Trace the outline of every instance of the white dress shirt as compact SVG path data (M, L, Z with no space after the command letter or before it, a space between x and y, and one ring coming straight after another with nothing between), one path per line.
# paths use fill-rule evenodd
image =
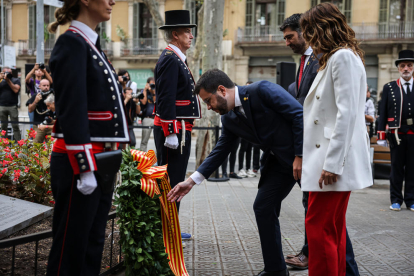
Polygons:
M304 72L305 70L305 69L309 60L309 59L313 52L313 49L309 46L307 50L305 51L304 55L306 56L304 65L303 70Z
M365 103L365 115L368 115L375 119L375 107L373 101L370 99L368 99ZM371 123L366 121L366 125L371 125Z
M85 24L79 21L74 20L71 22L71 26L75 27L81 31L82 33L88 37L88 39L96 45L97 40L98 38L98 34L88 26Z
M184 61L186 60L186 57L178 47L172 44L169 44L169 48L170 47L178 54L180 58Z
M238 88L239 87L235 86L235 107L239 107L239 112L246 116L240 99ZM197 171L195 171L190 177L197 185L201 184L205 179L205 178L202 174Z
M413 77L408 81L406 81L402 78L400 78L401 87L402 87L404 92L407 93L407 87L406 83L408 82L410 85L409 84L410 88L410 91L413 92Z

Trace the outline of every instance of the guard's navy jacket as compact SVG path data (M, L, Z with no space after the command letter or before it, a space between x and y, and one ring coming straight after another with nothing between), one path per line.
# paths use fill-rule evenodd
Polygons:
M162 53L156 65L154 74L156 85L156 95L155 114L159 117L165 137L171 134L178 133L180 128L179 121L184 120L190 120L190 122L201 117L201 112L199 99L194 93L195 82L191 73L187 66L186 62L180 58L178 54L170 47L167 47Z
M381 103L379 107L379 113L381 114L378 121L378 140L386 140L385 133L387 123L390 130L398 128L398 131L405 133L409 131L409 130L414 131L414 125L407 125L407 119L414 119L414 93L410 92L408 96L402 89L401 86L400 78L395 81L390 82L384 85L381 99Z
M259 146L265 153L265 155L272 154L277 158L281 166L289 170L292 167L295 156L301 156L303 145L303 108L298 101L293 98L288 92L278 85L267 81L260 81L249 85L237 87L242 106L244 110L246 117L231 111L221 117L223 127L223 131L215 147L209 155L197 170L200 173L205 177L209 177L230 153L232 146L239 136L240 137Z
M55 102L57 118L52 135L57 138L64 138L69 159L75 175L76 174L97 170L92 148L93 142L129 142L129 137L120 84L114 69L100 48L99 37L95 45L79 28L71 26L68 31L60 36L55 45L51 57L50 64L55 86Z

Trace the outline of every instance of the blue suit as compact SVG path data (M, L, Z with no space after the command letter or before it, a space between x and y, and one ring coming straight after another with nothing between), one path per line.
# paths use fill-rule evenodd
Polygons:
M281 271L287 269L284 261L278 217L280 213L281 202L289 193L296 182L293 177L293 162L296 155L302 155L303 131L303 108L288 92L278 85L265 81L260 81L247 86L238 86L239 95L245 115L241 114L238 108L222 116L223 131L216 146L197 171L205 177L209 177L223 162L230 152L232 144L240 137L260 147L266 154L264 165L259 183L259 190L254 205L254 209L260 237L264 262L266 271Z

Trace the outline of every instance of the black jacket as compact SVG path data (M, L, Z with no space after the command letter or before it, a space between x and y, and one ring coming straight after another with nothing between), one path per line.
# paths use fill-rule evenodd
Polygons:
M96 170L94 158L90 150L92 142L129 142L129 138L121 87L114 69L100 48L99 43L99 37L95 47L84 35L71 28L67 32L61 35L57 41L50 58L50 64L55 86L55 103L57 118L52 135L58 138L64 138L73 169L75 173L91 171ZM89 158L87 164L81 161L85 156Z
M156 96L155 113L161 120L163 131L165 136L175 133L178 133L177 121L185 119L193 120L201 117L201 112L199 99L194 93L195 84L191 73L184 62L180 58L177 54L170 50L165 49L162 53L156 65L154 74L156 85Z
M298 70L296 78L296 99L301 103L299 104L303 105L305 99L318 72L319 66L319 62L317 57L316 57L313 52L309 58L309 59L302 75L302 78L300 83L300 87L298 89L297 85L299 82L298 80L300 71Z

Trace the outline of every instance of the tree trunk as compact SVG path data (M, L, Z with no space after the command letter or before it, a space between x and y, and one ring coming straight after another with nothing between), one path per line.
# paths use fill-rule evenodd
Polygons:
M189 66L189 68L193 75L195 81L198 81L199 77L200 65L200 58L202 49L203 37L203 27L204 9L204 5L199 9L198 13L197 30L198 35L194 47L191 47L187 52L187 59ZM185 0L188 1L190 0Z
M151 14L153 19L155 20L155 22L158 27L164 25L164 21L158 9L157 2L156 0L142 0L142 2L146 5L149 10Z
M222 69L222 39L223 31L224 1L210 0L205 0L203 5L204 9L203 31L202 35L203 39L202 48L203 52L202 63L202 72L215 68ZM210 130L206 131L200 131L197 138L196 151L196 168L198 168L214 147L216 143L215 134L215 130ZM208 111L206 106L203 102L201 103L203 119L199 120L198 126L207 126L212 127L220 125L220 115L212 111Z

